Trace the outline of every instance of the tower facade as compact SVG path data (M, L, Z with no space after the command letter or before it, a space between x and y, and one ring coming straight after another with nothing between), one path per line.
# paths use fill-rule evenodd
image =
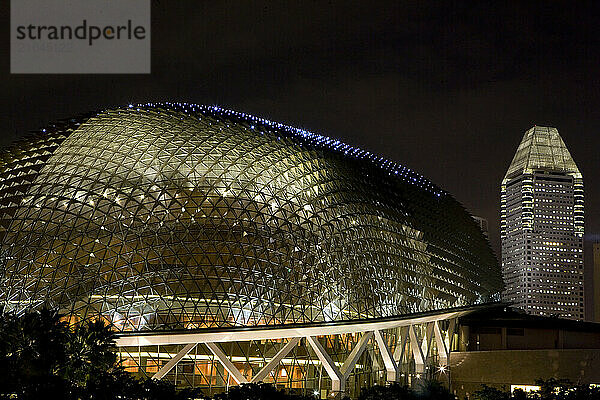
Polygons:
M593 275L593 310L594 322L600 322L600 237L592 246L592 257L593 263L592 267Z
M473 216L473 218L476 222L477 224L480 228L485 238L489 240L489 228L488 220L482 217L477 216Z
M501 185L501 217L502 271L506 287L502 299L532 314L549 316L554 315L570 319L584 319L583 252L584 218L584 189L582 175L566 147L556 128L535 126L526 131Z

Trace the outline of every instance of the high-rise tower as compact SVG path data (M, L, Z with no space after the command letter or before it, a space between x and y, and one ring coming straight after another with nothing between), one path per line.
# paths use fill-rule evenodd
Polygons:
M489 227L488 220L482 217L477 216L473 215L472 217L480 228L484 236L489 240Z
M593 290L592 300L593 302L593 320L595 322L600 322L600 238L598 238L596 242L592 244L592 262Z
M584 319L583 252L584 214L584 191L582 175L566 147L556 128L535 126L526 132L502 182L501 191L501 217L502 269L506 287L502 298L532 314L543 315L558 315L563 318Z

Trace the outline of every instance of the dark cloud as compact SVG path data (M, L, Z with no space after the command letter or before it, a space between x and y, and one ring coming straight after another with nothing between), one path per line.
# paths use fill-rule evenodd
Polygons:
M489 219L494 245L498 245L499 183L525 130L537 123L557 126L583 173L587 190L587 232L600 232L600 180L598 176L600 139L600 34L597 21L600 14L595 3L549 1L409 2L238 2L158 1L152 3L152 74L147 76L101 75L9 76L8 1L0 4L0 21L5 28L5 39L0 46L0 130L0 145L54 120L91 110L131 102L174 100L223 105L311 129L359 145L416 169L450 192L470 210Z

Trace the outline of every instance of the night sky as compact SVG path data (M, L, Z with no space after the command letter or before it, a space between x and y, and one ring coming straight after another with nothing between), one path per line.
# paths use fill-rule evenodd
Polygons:
M242 2L162 0L152 2L152 75L9 75L9 1L0 4L0 21L4 27L4 38L0 43L0 146L55 120L106 107L146 101L181 101L205 104L216 104L311 130L369 150L414 169L454 195L469 211L489 219L493 247L499 248L499 184L525 131L535 124L557 127L583 174L586 191L586 233L600 233L600 13L597 7L583 7L584 2L484 2L362 2Z

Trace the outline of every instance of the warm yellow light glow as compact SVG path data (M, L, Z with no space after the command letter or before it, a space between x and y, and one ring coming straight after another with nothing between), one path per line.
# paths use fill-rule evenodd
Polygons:
M532 385L511 385L511 393L512 393L517 389L519 389L525 392L539 391L541 388L540 386Z

